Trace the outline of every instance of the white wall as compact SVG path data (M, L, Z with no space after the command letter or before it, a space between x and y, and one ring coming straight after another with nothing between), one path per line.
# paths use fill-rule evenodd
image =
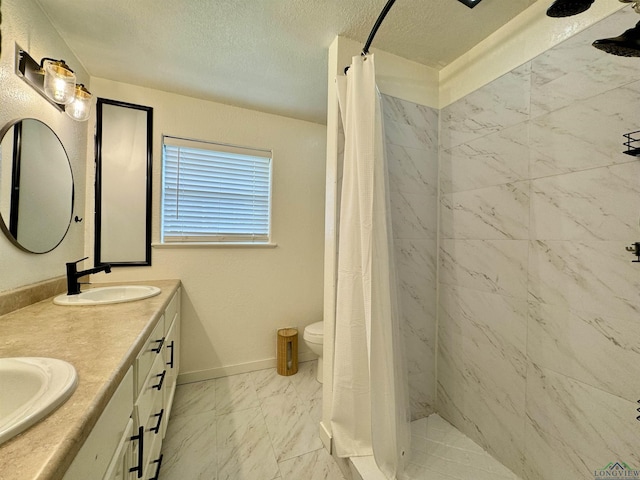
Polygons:
M49 125L61 140L70 159L76 188L75 197L75 212L83 217L86 167L85 159L87 138L86 133L87 124L75 122L56 109L15 74L15 46L16 42L38 61L45 56L64 59L76 73L80 81L88 85L88 76L81 65L49 22L35 2L20 0L3 0L1 5L2 21L2 49L0 55L0 127L21 118L35 118ZM65 274L65 262L81 258L83 253L84 233L84 223L77 224L72 222L69 232L60 246L50 253L39 255L23 252L13 245L5 236L0 234L0 292L60 276Z
M200 379L275 365L276 329L296 325L300 330L299 343L302 358L312 358L302 339L302 331L305 325L322 319L323 219L326 133L323 125L316 124L97 78L92 78L92 90L97 96L153 107L153 178L153 238L156 243L159 238L161 155L161 135L166 134L273 150L273 241L278 244L276 248L230 247L153 248L151 267L114 268L109 276L95 275L92 281L119 281L170 278L182 279L184 287L183 303L182 358L183 381ZM86 250L93 257L92 239L88 234ZM94 159L93 145L89 145L89 158ZM94 205L88 204L87 212L92 211Z

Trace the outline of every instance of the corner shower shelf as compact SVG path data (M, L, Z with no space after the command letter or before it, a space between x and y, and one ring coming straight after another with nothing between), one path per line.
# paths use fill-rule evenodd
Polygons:
M623 153L633 156L640 156L640 138L636 138L640 135L640 130L632 132L622 135L628 140L622 144L628 148Z

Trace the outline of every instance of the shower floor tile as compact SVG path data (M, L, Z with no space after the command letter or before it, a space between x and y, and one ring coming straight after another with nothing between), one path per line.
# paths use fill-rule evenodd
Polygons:
M403 480L520 480L520 478L495 459L474 442L438 415L434 414L428 417L412 422L411 429L412 436L411 455ZM372 457L365 458L351 459L362 480L376 480L384 478L377 468ZM354 479L359 478L354 474Z

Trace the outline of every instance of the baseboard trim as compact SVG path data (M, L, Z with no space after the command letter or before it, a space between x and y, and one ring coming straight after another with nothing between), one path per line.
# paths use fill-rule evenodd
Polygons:
M263 360L203 370L182 373L178 375L177 384L184 384L224 377L232 375L244 373L276 367L276 357ZM299 363L315 360L317 356L311 352L305 352L300 354L298 359Z

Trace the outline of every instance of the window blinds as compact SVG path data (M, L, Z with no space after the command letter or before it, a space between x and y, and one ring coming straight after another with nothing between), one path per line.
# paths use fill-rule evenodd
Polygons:
M167 243L172 242L269 242L270 229L271 152L179 139L172 137L163 137L162 241Z

